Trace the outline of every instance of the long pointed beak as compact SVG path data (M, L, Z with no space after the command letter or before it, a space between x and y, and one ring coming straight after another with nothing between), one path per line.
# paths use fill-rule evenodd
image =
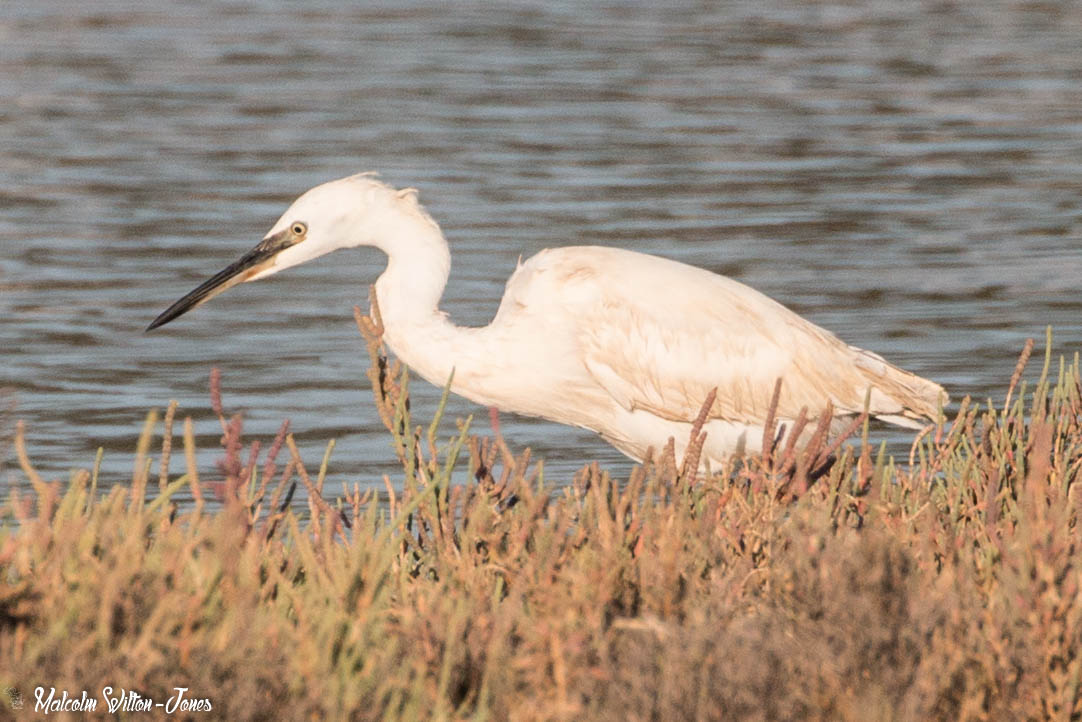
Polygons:
M273 258L280 252L298 241L287 229L266 238L236 261L222 270L174 303L150 323L146 330L148 332L173 320L239 283L247 281L272 265Z

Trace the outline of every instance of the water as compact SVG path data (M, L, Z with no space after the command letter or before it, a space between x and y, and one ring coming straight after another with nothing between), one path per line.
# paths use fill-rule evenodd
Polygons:
M769 294L846 339L946 385L954 396L1001 397L1023 340L1054 325L1060 351L1082 348L1079 232L1082 210L1082 4L1031 2L692 3L600 5L565 2L402 4L379 10L332 2L97 2L12 0L0 6L0 378L0 404L28 423L30 453L43 473L61 478L105 447L104 484L131 474L131 450L147 409L175 398L195 422L209 471L220 430L208 411L207 378L212 366L222 368L227 409L245 411L248 432L267 438L288 417L312 468L329 438L339 439L331 467L336 477L372 483L395 464L364 385L365 355L350 315L384 262L376 251L340 253L262 283L240 287L152 335L142 330L167 305L256 243L295 195L319 182L363 170L379 170L393 185L413 185L451 240L455 261L444 307L463 324L490 320L515 261L548 246L595 242L662 254L732 276ZM589 458L626 471L623 457L588 433L534 420L503 418L504 436L546 459L549 479L560 480ZM0 474L16 479L9 414L0 411ZM415 406L426 419L438 394L419 381ZM480 410L457 399L448 413L460 417Z

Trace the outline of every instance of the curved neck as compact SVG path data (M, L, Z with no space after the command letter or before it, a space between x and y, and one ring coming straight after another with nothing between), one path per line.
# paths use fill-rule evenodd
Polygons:
M441 314L438 308L450 271L450 252L446 241L436 225L419 218L401 218L376 239L374 244L388 256L388 265L375 284L377 298L384 323L387 328L426 321Z
M471 392L472 384L468 383L471 361L483 353L483 329L459 328L438 307L450 273L450 250L437 225L425 218L401 217L374 240L376 245L388 255L388 265L374 285L384 328L384 339L390 349L408 366L432 384L443 388L455 369L454 391L479 401L479 395Z

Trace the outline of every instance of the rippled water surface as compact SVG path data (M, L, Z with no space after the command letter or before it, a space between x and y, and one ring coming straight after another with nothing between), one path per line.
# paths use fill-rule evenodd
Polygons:
M366 358L350 314L384 263L377 251L342 252L261 283L244 285L151 335L142 330L159 311L257 242L296 194L319 182L363 170L378 170L392 184L415 186L451 241L455 261L444 306L459 322L477 325L491 318L516 259L549 246L594 242L656 253L712 269L750 284L845 338L948 386L954 396L1001 397L1023 340L1053 324L1061 351L1081 348L1079 280L1082 267L1082 4L1037 2L679 3L408 3L381 10L337 2L107 2L11 0L0 5L0 375L1 403L27 422L30 453L42 471L60 477L105 446L104 483L130 472L132 448L147 409L175 399L194 420L211 468L219 430L208 409L207 378L213 365L223 372L226 407L245 410L248 431L270 437L287 416L314 467L328 438L339 439L331 466L337 477L372 483L392 467L392 454L365 389ZM547 459L548 477L559 479L590 457L627 469L621 456L588 433L529 419L504 418L503 434ZM10 413L2 411L2 475L15 477ZM439 394L418 381L416 407L427 416ZM456 399L450 413L462 417L480 409Z

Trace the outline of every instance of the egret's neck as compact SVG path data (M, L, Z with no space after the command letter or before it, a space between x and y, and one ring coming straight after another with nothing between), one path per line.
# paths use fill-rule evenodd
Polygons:
M388 265L375 284L379 308L387 327L428 322L441 315L438 308L450 271L450 252L446 241L436 225L420 218L406 218L396 223L385 238L377 240L377 245L388 256Z
M450 271L450 252L446 241L436 224L424 218L407 216L396 220L393 227L375 244L389 256L387 268L374 285L384 328L384 340L392 351L412 369L434 385L444 386L454 368L468 362L473 346L470 338L474 329L459 328L453 325L438 308ZM456 390L461 393L460 380L456 375Z

